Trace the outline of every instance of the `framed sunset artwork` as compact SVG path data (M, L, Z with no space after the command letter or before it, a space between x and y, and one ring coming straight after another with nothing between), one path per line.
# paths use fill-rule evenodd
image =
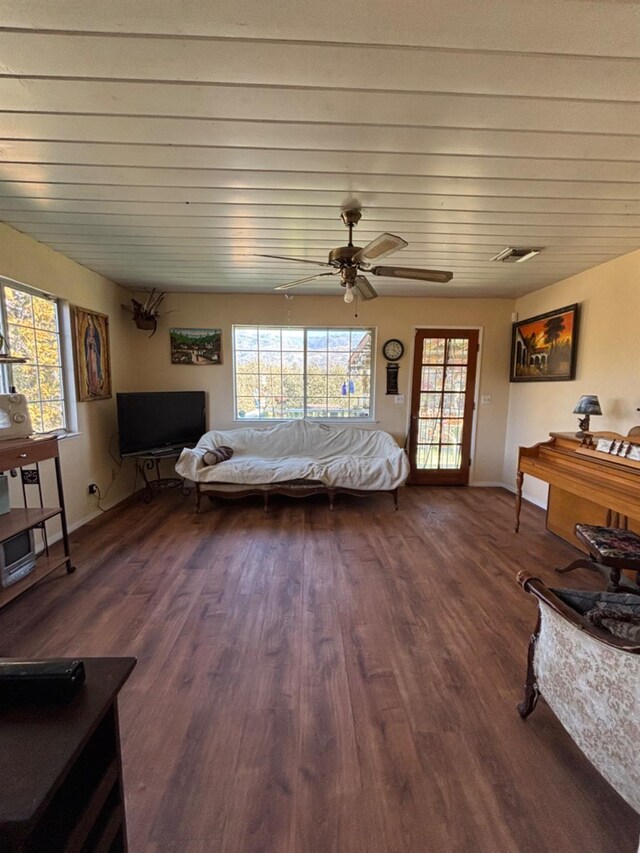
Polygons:
M573 380L575 376L578 326L578 303L514 323L512 329L511 365L510 382L549 381L562 381Z

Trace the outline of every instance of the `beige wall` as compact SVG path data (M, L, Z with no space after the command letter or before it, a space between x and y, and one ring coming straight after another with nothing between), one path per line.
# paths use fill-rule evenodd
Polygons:
M640 374L638 368L640 364L640 251L636 251L572 277L517 300L515 309L522 320L578 301L580 313L576 379L569 382L511 384L505 454L504 481L510 486L514 485L518 445L532 445L547 438L550 431L576 431L578 417L571 412L582 394L596 394L600 400L603 416L591 418L592 429L626 433L634 424L640 424ZM526 476L524 492L526 497L545 506L547 486Z
M472 471L472 483L493 483L502 481L503 454L509 387L507 383L512 300L480 299L379 298L359 306L359 318L354 319L353 306L347 306L338 293L334 296L296 296L290 301L279 295L199 294L167 294L158 331L152 339L143 331L136 332L131 364L133 372L129 381L132 390L174 390L203 389L209 394L209 423L212 428L232 428L240 424L233 421L233 394L231 332L232 324L310 325L315 324L341 326L355 325L372 326L377 330L377 355L375 416L379 426L391 432L399 442L404 442L407 429L413 331L415 327L447 326L480 327L483 331L480 370L479 393L491 396L491 403L478 406L476 449ZM168 329L173 326L221 328L223 333L223 365L207 367L171 365ZM385 363L380 353L380 344L392 336L405 342L405 355L400 363L399 392L405 395L405 405L396 405L393 398L385 395Z
M115 391L202 389L209 394L209 425L228 429L238 425L233 419L231 328L233 323L288 325L372 325L377 333L376 422L403 443L407 431L413 332L416 327L476 327L482 330L474 448L471 483L514 483L518 447L544 440L550 430L575 430L578 421L571 411L580 394L598 394L605 415L593 421L600 428L625 432L640 419L640 399L638 318L640 314L640 251L627 255L517 300L383 297L360 306L358 320L339 296L296 296L290 301L279 295L200 294L168 294L156 336L135 329L129 314L122 310L132 294L30 238L0 223L0 275L51 293L76 304L106 313L110 318L113 387ZM515 307L521 319L573 303L579 301L581 314L576 378L573 382L508 384L511 314ZM70 524L76 527L97 513L95 500L87 495L88 482L96 482L104 492L110 486L114 464L107 450L117 428L114 399L78 405L80 435L61 441L61 454ZM171 326L220 327L223 331L223 365L209 367L170 365L168 330ZM405 405L397 405L385 393L385 371L379 345L392 336L404 341L406 352L400 364L400 393L405 395ZM128 461L110 489L105 505L111 506L130 492L134 475ZM527 477L525 495L544 505L547 487ZM491 404L480 404L482 394L490 396Z
M107 314L110 319L111 359L114 391L126 387L128 338L130 333L121 304L128 301L128 293L118 286L12 228L0 223L0 276L43 290L77 305ZM111 482L114 464L108 453L109 442L116 428L115 396L108 400L77 404L79 435L65 438L59 442L69 526L76 527L97 514L96 500L87 494L87 485L95 481L104 493ZM127 471L123 471L114 482L105 502L107 507L122 499L131 489L132 483ZM57 503L52 483L48 478L45 488L47 500Z
M126 462L116 480L111 485L114 463L108 452L110 441L117 451L115 395L116 391L202 389L209 393L209 423L221 429L239 425L233 421L231 330L232 323L371 325L377 329L376 418L379 426L390 431L402 443L407 430L413 331L417 327L445 326L481 328L482 338L478 393L491 396L491 403L478 406L475 430L475 445L472 483L489 483L501 481L508 396L506 373L512 300L382 298L360 306L358 320L339 296L319 297L297 295L290 301L279 295L252 295L168 294L157 335L150 339L148 333L136 330L129 315L122 309L132 294L18 231L0 223L0 276L46 291L75 304L105 313L110 317L111 355L114 398L78 405L79 435L63 439L60 446L66 499L70 526L77 527L98 513L95 500L86 493L89 482L96 482L104 492L109 489L104 505L110 507L131 492L133 480L132 462ZM223 328L224 364L219 367L185 367L170 364L168 330L172 326ZM397 405L385 393L384 361L379 353L381 343L392 336L404 341L406 350L400 369L400 393L405 395L405 405ZM52 481L45 483L45 499L55 501Z

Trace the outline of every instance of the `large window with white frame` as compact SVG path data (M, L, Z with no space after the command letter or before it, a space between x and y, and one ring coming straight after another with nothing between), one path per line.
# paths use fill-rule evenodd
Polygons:
M370 328L333 328L236 325L233 329L235 396L235 419L284 420L307 418L338 419L372 419L372 359L374 331Z
M60 328L59 306L56 300L46 295L7 281L0 281L0 310L1 332L4 338L3 352L9 352L12 357L26 357L26 363L2 364L2 391L7 392L13 388L27 397L34 432L41 433L67 428Z

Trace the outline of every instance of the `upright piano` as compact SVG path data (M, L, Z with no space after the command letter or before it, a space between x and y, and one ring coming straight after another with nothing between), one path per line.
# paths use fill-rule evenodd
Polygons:
M640 462L629 455L640 457L640 435L623 436L612 432L590 433L581 438L572 433L552 432L549 440L530 447L520 447L518 459L516 505L516 533L519 528L523 481L525 473L550 484L546 524L547 529L584 551L572 532L576 522L625 527L640 533ZM612 445L606 452L597 447Z

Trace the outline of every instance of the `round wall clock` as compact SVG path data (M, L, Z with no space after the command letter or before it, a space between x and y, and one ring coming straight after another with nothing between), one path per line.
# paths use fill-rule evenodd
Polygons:
M390 339L385 342L382 348L383 356L389 361L397 361L402 358L404 351L404 346L400 340L394 339Z

